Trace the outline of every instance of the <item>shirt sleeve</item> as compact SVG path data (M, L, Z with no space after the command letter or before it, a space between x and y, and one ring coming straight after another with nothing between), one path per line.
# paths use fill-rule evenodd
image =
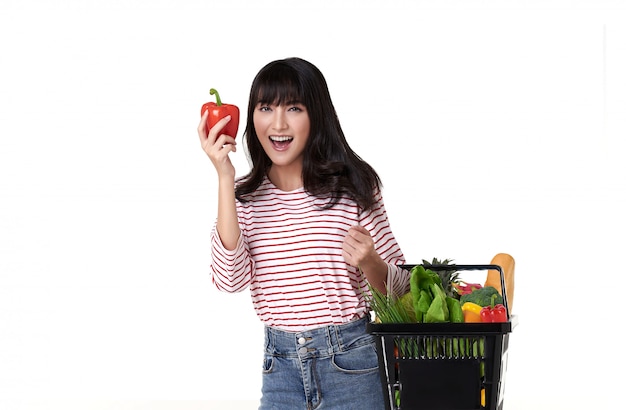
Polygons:
M225 248L218 234L215 223L211 233L211 271L212 281L218 290L230 293L240 292L247 288L250 284L253 270L253 263L243 234L241 233L234 250L229 250Z
M399 297L400 296L405 294L410 291L410 271L402 268L396 265L388 264L387 285L388 292Z
M403 253L392 232L386 212L382 195L379 189L376 192L376 202L374 206L361 214L360 224L368 230L374 241L376 250L380 256L388 265L387 286L394 294L401 295L409 291L409 280L410 276L409 272L399 266L405 263L405 259Z

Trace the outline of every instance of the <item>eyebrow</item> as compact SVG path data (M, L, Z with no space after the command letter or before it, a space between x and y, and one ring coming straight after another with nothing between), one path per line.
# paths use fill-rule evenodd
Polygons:
M304 103L300 100L293 100L283 101L282 103L278 104L275 101L278 100L278 101L281 99L274 99L276 100L271 102L269 101L259 100L256 105L261 104L277 105L285 105L283 106L292 105L304 105Z

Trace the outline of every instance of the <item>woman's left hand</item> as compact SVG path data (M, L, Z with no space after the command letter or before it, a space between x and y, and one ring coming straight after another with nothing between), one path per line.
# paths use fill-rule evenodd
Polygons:
M380 258L375 249L374 242L368 230L361 226L355 225L350 228L344 240L343 247L343 256L347 263L353 266L363 268L372 263L377 263Z
M344 240L342 250L343 256L347 263L358 268L365 276L370 284L383 292L386 292L387 266L386 262L380 257L375 248L375 243L368 230L361 226L357 225L350 228Z

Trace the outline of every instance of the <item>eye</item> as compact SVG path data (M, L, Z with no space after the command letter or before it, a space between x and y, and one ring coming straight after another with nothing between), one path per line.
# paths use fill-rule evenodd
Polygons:
M265 105L259 105L257 109L261 112L266 112L271 111L271 108L269 106Z
M301 112L305 111L304 106L299 105L295 105L291 107L290 106L289 111L296 112Z

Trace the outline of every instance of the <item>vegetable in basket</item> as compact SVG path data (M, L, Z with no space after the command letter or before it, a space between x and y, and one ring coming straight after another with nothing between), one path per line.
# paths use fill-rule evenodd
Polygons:
M464 314L462 310L462 307L459 300L451 297L446 297L446 301L450 316L450 322L455 323L464 323Z
M446 296L442 288L434 284L430 284L430 291L432 294L432 301L429 306L427 311L424 316L424 323L440 323L449 322L449 312L446 301Z
M481 310L482 310L482 306L472 302L464 302L461 306L464 318L464 323L481 323L482 321L480 314Z
M453 284L454 287L459 295L468 294L474 291L475 290L483 287L484 286L478 283L468 283L463 281L459 281L459 282Z
M485 323L490 323L507 322L508 320L506 308L503 304L495 304L494 301L496 299L496 295L493 295L491 304L482 308L480 312L481 321Z
M462 306L466 302L472 302L482 307L491 305L492 301L492 296L496 295L495 300L496 304L503 304L503 299L496 288L492 286L484 286L486 287L479 288L468 294L461 295L460 301Z
M446 301L446 295L442 286L440 276L435 272L425 268L421 265L416 265L411 271L411 276L410 283L413 300L413 304L418 321L426 323L432 323L449 322L449 312Z
M372 295L369 299L369 302L375 315L376 321L382 323L410 323L415 322L415 314L413 311L411 295L410 292L400 298L385 294L376 288L369 286Z

